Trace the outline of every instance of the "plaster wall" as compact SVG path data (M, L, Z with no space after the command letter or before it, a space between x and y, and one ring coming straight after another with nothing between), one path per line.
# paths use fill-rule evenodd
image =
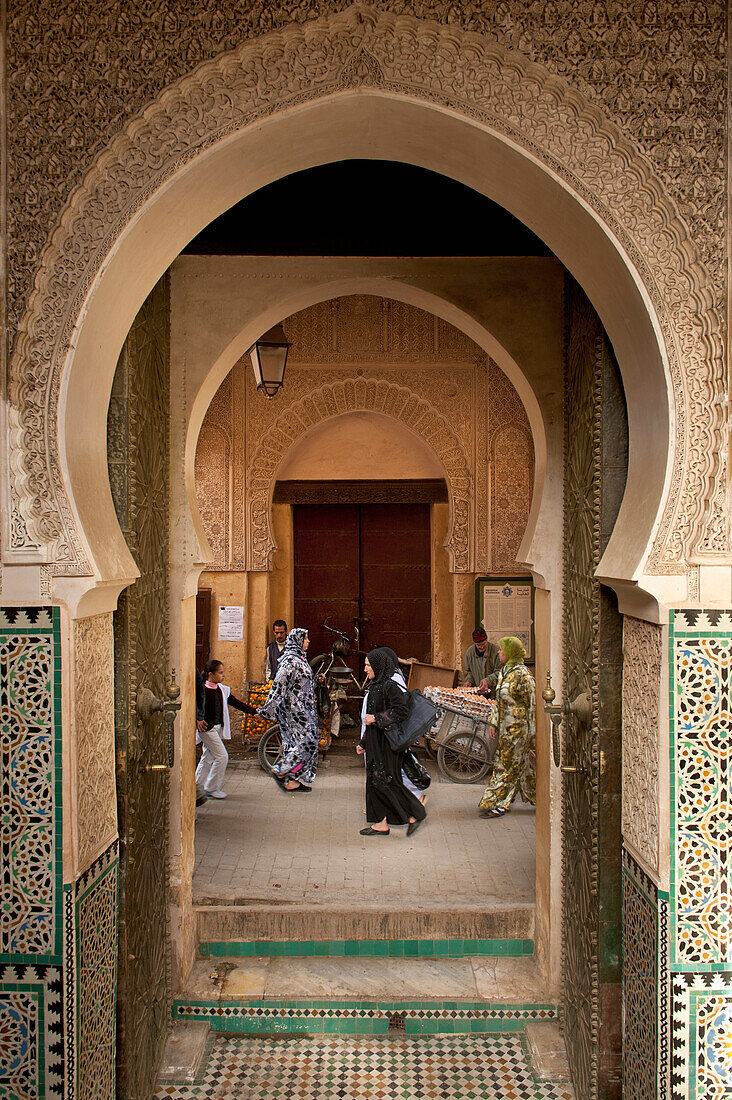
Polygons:
M434 454L417 434L398 422L388 421L379 413L353 412L320 424L288 450L278 471L278 480L339 480L380 479L389 480L412 479L442 479L445 471Z

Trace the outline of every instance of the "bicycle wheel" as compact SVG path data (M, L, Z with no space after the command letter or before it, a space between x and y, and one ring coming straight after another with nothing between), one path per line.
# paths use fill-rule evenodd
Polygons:
M267 729L260 739L258 747L258 758L261 766L265 772L271 773L272 767L282 758L282 741L280 731L278 725L274 725Z
M484 778L491 766L488 743L482 736L464 731L458 731L448 736L439 746L437 756L438 765L446 777L457 783L475 783Z

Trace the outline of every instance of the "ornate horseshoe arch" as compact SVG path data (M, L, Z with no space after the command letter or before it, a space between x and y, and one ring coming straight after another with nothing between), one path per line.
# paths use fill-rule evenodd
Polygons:
M582 95L545 69L477 34L355 5L345 11L265 35L207 63L167 89L108 146L70 200L46 249L19 329L11 363L9 531L6 560L45 562L48 573L82 574L91 571L72 504L74 484L65 480L64 444L58 431L62 390L73 370L79 334L112 252L134 229L135 219L201 156L265 118L325 98L367 91L423 103L466 119L520 150L594 214L641 288L666 357L676 431L663 511L646 571L679 574L693 553L726 551L724 411L721 399L722 339L709 278L696 257L690 234L644 155Z
M431 447L444 467L450 505L450 526L445 543L453 572L471 572L473 556L470 537L472 513L472 481L468 460L458 439L446 419L431 404L408 389L384 380L365 377L327 384L289 408L280 416L255 451L249 468L247 492L247 546L248 568L255 571L269 570L273 552L276 548L270 525L270 508L278 469L286 452L302 435L324 420L350 412L364 411L381 413L401 422L419 435Z

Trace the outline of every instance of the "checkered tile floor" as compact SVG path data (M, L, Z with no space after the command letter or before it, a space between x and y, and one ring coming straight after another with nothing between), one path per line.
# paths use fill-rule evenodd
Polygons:
M321 1037L273 1038L217 1037L196 1085L160 1085L154 1097L178 1100L346 1100L556 1100L574 1100L568 1083L539 1081L534 1075L521 1036L498 1034L474 1036L386 1037Z

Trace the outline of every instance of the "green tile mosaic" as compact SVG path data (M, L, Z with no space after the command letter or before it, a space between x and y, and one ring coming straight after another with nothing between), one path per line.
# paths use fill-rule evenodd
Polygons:
M204 942L199 945L199 953L204 957L251 956L290 956L393 957L397 958L486 956L501 957L526 957L534 954L534 941L527 939L469 939L431 940L394 940L382 941L368 940L306 941Z

